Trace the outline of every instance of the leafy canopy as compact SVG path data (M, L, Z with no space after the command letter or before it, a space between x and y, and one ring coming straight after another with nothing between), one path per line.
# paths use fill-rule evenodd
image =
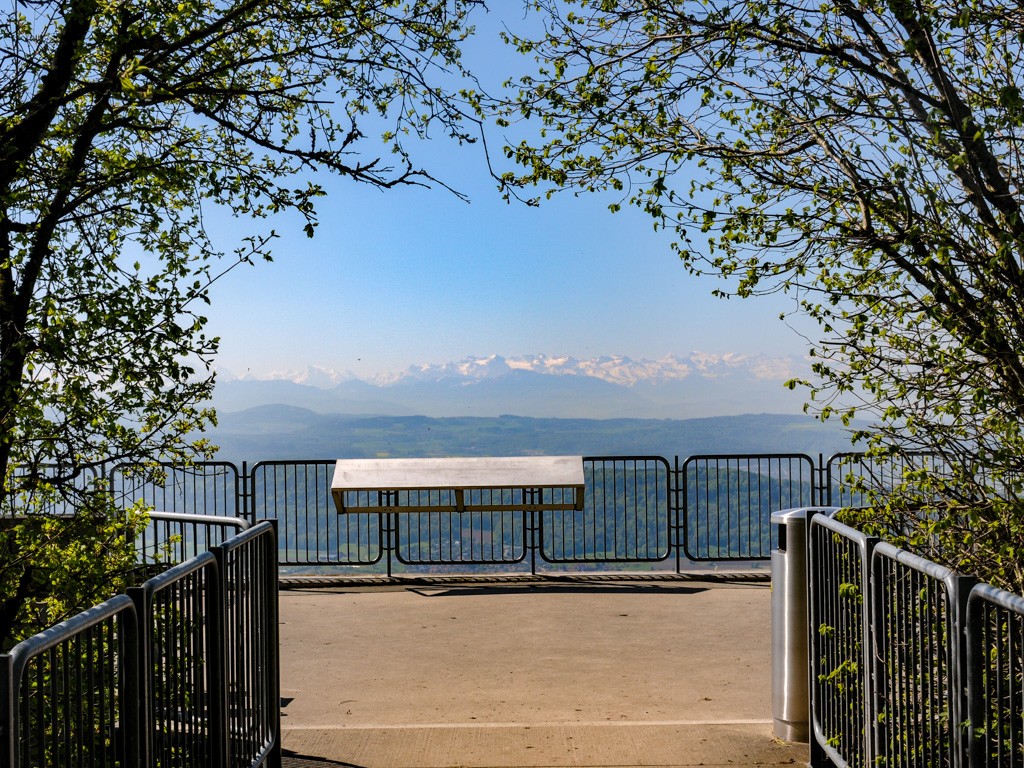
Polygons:
M1022 560L996 541L1010 539L1015 552L1024 544L1021 482L1024 404L1024 223L1021 213L1024 15L1018 5L987 0L836 0L805 2L698 0L536 0L545 31L533 39L508 35L508 40L539 63L536 73L518 81L518 99L489 105L506 121L541 126L537 137L505 149L519 168L503 177L511 190L535 184L546 190L620 190L621 201L639 206L679 235L675 247L687 268L726 279L722 293L748 296L779 290L793 295L797 309L818 321L822 335L812 344L817 380L807 384L817 412L863 424L880 456L924 450L939 458L875 499L886 520L922 519L911 539L942 559L1023 586Z
M408 140L439 131L458 142L473 141L474 122L464 123L460 103L450 88L468 76L461 64L461 43L473 31L467 20L475 0L10 0L0 27L0 361L0 467L9 503L24 511L66 501L107 520L101 484L88 479L103 462L169 460L182 462L210 448L187 438L214 416L204 408L214 382L210 364L218 343L206 333L202 310L213 282L236 265L269 257L274 231L260 221L285 213L312 237L322 190L312 179L318 170L382 188L438 182L407 151ZM251 234L225 253L206 225L215 212L253 221ZM6 560L0 566L0 599L25 592L27 574Z

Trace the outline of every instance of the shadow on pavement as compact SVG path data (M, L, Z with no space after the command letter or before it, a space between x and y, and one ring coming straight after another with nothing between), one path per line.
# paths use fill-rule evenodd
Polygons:
M707 587L680 586L624 585L543 585L465 587L423 587L409 588L408 591L425 597L442 597L499 594L531 594L541 592L549 594L620 594L624 593L637 594L641 593L658 594L697 594L707 591Z
M364 768L351 763L335 761L313 756L298 754L287 749L282 749L282 768Z

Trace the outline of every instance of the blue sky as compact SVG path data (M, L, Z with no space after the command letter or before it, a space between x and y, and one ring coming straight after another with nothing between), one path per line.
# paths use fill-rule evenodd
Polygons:
M455 360L470 355L543 353L588 358L611 353L649 359L693 350L803 356L805 342L777 318L780 312L792 309L792 300L782 297L724 301L710 296L717 281L689 276L669 247L672 234L655 232L648 217L637 211L607 212L608 197L559 195L537 209L503 201L488 174L480 145L458 148L441 139L424 145L417 159L435 174L473 199L468 205L443 189L406 188L384 192L333 178L317 179L329 192L319 205L321 223L313 240L305 237L297 220L272 222L282 237L274 244L275 262L236 270L215 287L207 313L212 333L222 338L219 367L241 376L314 365L364 376L421 363ZM225 235L246 235L253 225L239 220L225 227ZM486 31L478 45L497 46Z

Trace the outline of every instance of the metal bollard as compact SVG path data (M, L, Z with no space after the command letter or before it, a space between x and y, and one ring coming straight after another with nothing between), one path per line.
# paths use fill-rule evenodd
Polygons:
M772 514L771 522L779 525L778 548L772 551L771 562L772 597L771 602L772 710L775 736L786 741L809 742L809 728L807 566L807 517L812 510L833 513L835 508L812 508L783 509Z

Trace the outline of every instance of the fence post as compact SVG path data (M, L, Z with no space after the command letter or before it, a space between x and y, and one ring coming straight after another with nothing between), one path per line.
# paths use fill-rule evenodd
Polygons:
M224 588L224 559L221 547L213 547L215 561L214 576L205 583L205 600L209 653L208 665L209 675L209 695L211 703L211 731L213 743L212 748L215 763L227 768L231 765L228 707L225 616L226 592Z
M825 768L832 764L819 743L815 731L816 716L818 708L817 681L815 674L815 660L818 654L819 635L813 621L817 614L815 610L819 586L817 582L818 569L816 549L813 545L812 526L813 519L820 511L811 509L807 514L806 521L805 545L807 549L806 558L808 628L808 661L809 723L809 768Z
M16 768L15 757L16 725L13 684L13 662L10 654L0 654L0 768Z
M970 618L964 625L964 634L967 645L968 658L967 681L967 692L969 707L968 738L968 766L986 766L986 740L981 738L981 729L989 730L985 712L985 680L987 672L987 662L984 643L987 632L986 623L989 617L982 600L969 601Z
M241 467L241 471L240 475L236 476L236 508L241 514L242 518L247 520L251 524L255 523L254 516L255 512L251 507L251 500L248 465L247 461L243 461Z
M269 768L282 768L282 748L280 680L279 600L279 585L277 555L277 542L278 520L269 521L272 528L272 535L263 538L266 542L266 592L268 599L268 614L269 653L270 700L273 710L275 741L267 760Z
M669 506L671 542L675 550L676 574L681 573L682 556L681 525L680 485L679 476L680 471L678 454L674 454L673 470L669 474L670 478L669 497Z
M232 764L229 713L227 630L227 581L226 555L223 546L215 546L211 551L215 559L214 576L206 586L208 594L207 613L210 654L211 738L215 760L226 768Z
M827 458L822 454L819 454L821 472L820 477L820 486L821 500L824 505L831 506L834 504L832 496L832 469L831 456Z
M154 704L151 693L151 617L150 613L151 595L144 585L126 588L126 593L134 602L137 628L136 635L138 644L137 665L139 672L138 688L139 694L139 765L146 767L152 765L151 742Z
M681 501L678 506L679 510L679 524L682 535L679 540L679 544L682 548L684 553L689 553L689 480L686 468L686 462L685 460L680 468L677 457L677 486L680 490Z
M525 533L526 544L530 554L530 560L531 574L536 576L537 570L537 552L540 546L540 521L539 513L535 510L530 510L527 514L527 529Z
M391 578L393 574L393 554L398 545L398 540L399 534L397 521L398 519L397 513L387 512L381 513L381 523L383 527L384 544L386 557L386 570L388 578Z
M148 764L143 761L144 752L143 747L145 717L142 681L144 670L142 666L143 650L142 640L139 634L139 620L137 610L133 610L133 621L126 623L122 617L118 624L118 638L119 654L124 666L119 685L119 692L126 708L121 725L123 757L125 766L138 766L148 768Z
M862 667L863 690L865 711L864 718L864 734L866 762L869 767L876 763L875 727L878 723L875 677L874 652L874 643L876 635L875 614L875 606L878 602L873 591L872 565L874 548L880 541L877 537L867 536L861 549L861 588L862 600L861 615L863 627L861 657L859 661Z
M956 671L954 709L957 758L962 766L971 766L971 753L974 740L972 735L974 730L971 721L972 709L972 698L975 686L971 675L974 665L969 661L972 645L969 639L969 633L973 631L968 620L968 604L970 595L978 580L974 577L955 574L950 585L950 595L953 612L953 643Z

